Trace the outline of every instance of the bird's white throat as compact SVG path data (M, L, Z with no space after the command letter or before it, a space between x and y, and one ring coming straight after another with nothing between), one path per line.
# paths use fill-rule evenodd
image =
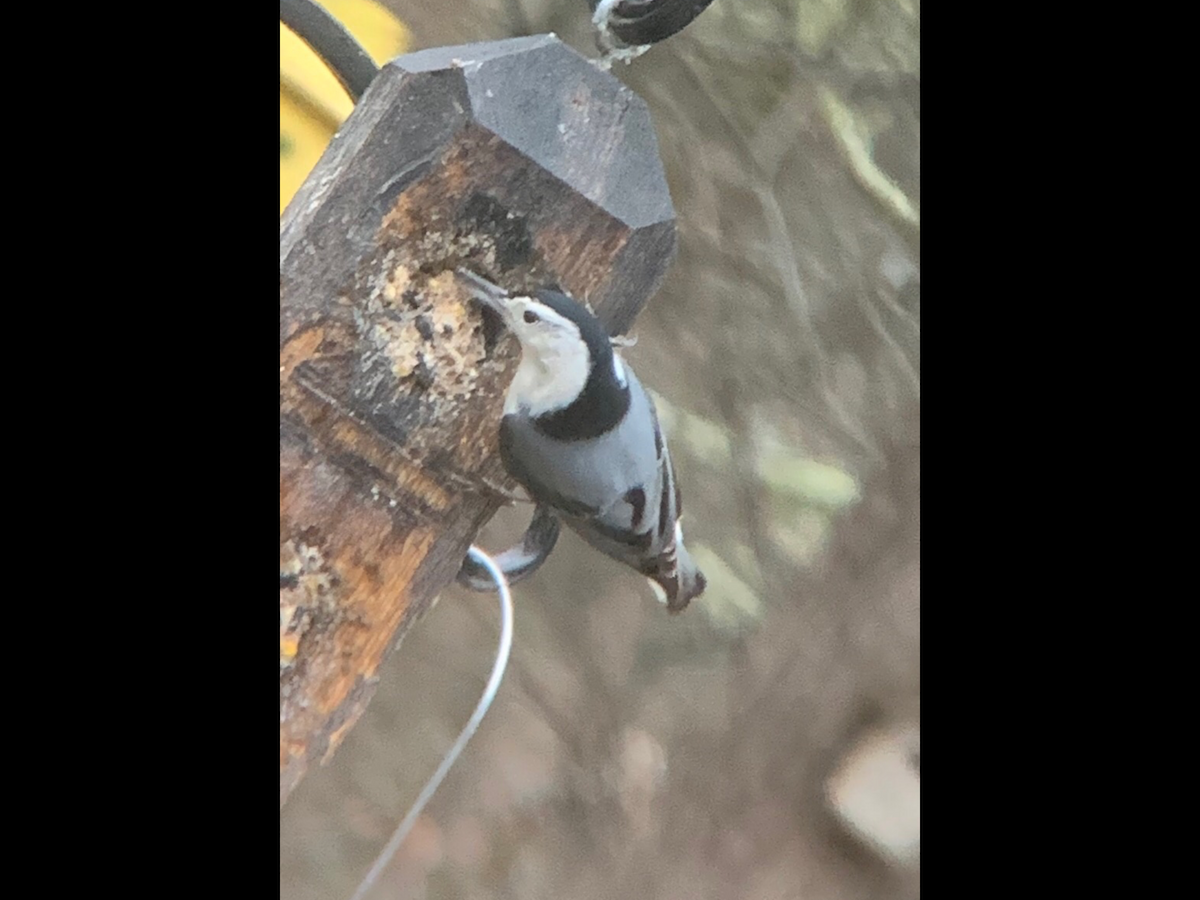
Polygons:
M587 346L577 338L547 341L537 347L523 346L521 361L506 397L505 414L521 411L535 417L567 407L578 398L586 383L590 372L591 360Z

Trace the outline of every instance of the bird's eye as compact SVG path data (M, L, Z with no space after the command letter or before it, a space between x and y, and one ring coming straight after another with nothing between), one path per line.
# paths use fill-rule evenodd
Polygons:
M525 322L529 324L537 323L540 319L537 313L536 313L531 310L525 310L523 317Z

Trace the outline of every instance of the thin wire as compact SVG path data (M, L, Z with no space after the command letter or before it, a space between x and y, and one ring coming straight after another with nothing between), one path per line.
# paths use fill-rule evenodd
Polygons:
M512 644L514 611L510 591L503 572L486 553L473 545L468 549L468 557L487 570L495 582L500 600L501 630L498 650L491 674L473 714L446 755L384 847L354 893L352 900L361 900L372 887L392 859L426 805L476 730L494 699L506 668Z

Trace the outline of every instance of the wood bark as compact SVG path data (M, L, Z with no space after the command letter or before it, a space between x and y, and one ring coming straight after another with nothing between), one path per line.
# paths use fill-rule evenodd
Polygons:
M554 283L590 303L614 334L624 332L660 283L675 252L674 215L648 110L639 98L551 35L431 50L403 56L384 67L280 220L280 806L311 765L328 760L363 710L377 683L379 666L456 572L472 539L513 487L494 452L502 399L517 358L515 343L471 304L452 273L461 264L513 290Z

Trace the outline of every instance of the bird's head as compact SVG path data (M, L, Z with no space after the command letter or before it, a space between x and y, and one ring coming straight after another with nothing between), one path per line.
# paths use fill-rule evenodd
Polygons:
M565 408L578 399L597 365L604 366L622 387L626 379L623 367L613 352L609 336L598 319L581 304L561 292L545 289L526 294L513 294L467 270L459 269L458 274L471 288L472 294L481 304L497 313L505 325L517 338L522 350L522 359L508 396L506 412L521 410L535 417Z

